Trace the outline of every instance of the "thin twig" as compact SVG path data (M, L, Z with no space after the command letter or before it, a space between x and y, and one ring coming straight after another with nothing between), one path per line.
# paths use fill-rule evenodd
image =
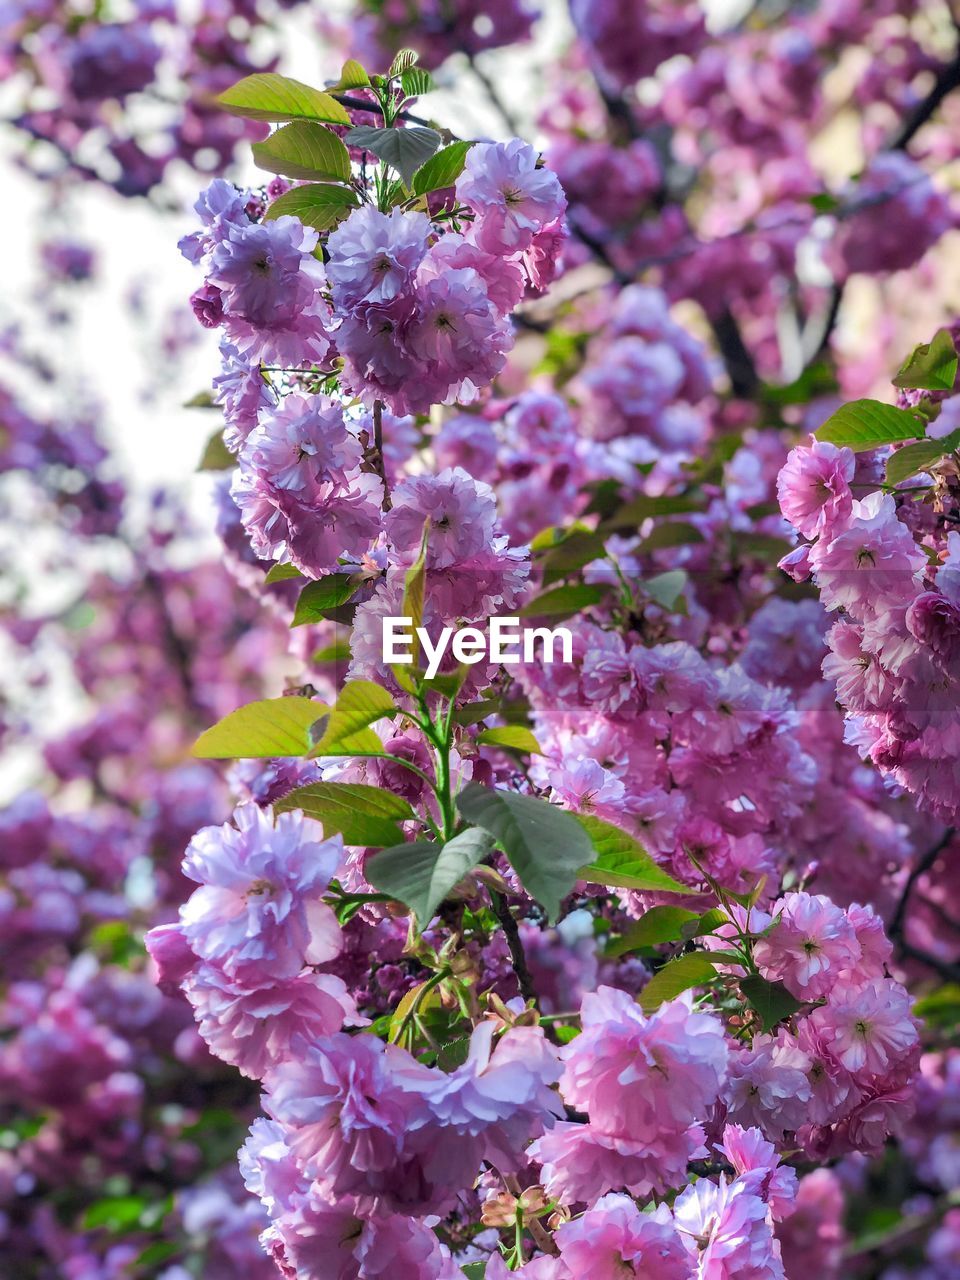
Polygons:
M384 403L378 399L374 401L373 412L374 438L374 464L383 486L383 492L382 511L390 511L392 504L386 468L383 445L383 416Z

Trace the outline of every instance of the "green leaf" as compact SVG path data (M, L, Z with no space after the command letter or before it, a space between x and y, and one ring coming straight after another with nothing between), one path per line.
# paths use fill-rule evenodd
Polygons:
M493 847L493 839L487 831L470 827L443 845L430 842L419 842L404 844L382 850L367 861L364 871L367 880L377 889L404 903L413 910L421 929L427 925L441 903L452 889L490 853Z
M216 97L216 102L232 114L255 120L274 122L289 120L310 120L350 126L351 120L347 110L327 94L296 80L273 73L260 73L247 76Z
M237 463L237 459L227 448L224 442L222 429L218 429L208 440L205 447L197 468L198 471L219 471L233 468Z
M480 744L490 745L527 753L543 754L542 748L532 731L524 726L518 725L509 725L484 730L478 735L476 741Z
M410 67L400 74L400 83L404 95L409 98L420 97L432 91L435 87L432 76L426 69L419 67Z
M694 891L664 872L634 836L613 824L590 814L575 815L591 841L592 859L580 867L579 878L590 882L609 886L654 891L672 892L689 895Z
M347 91L351 89L364 88L370 86L370 78L364 67L357 60L349 59L343 64L339 80L327 91L331 93Z
M771 982L758 975L750 975L740 979L740 989L747 1001L760 1017L763 1032L770 1031L786 1018L797 1012L804 1003L794 998L781 983Z
M544 587L547 587L571 573L578 571L588 564L605 556L606 548L603 537L594 531L575 528L565 532L563 537L546 550L541 563Z
M159 1201L149 1201L138 1195L105 1197L88 1207L82 1218L82 1227L87 1230L102 1228L116 1234L127 1232L143 1227L151 1228L159 1225L172 1209L172 1197Z
M291 564L285 563L275 563L264 578L264 585L272 585L276 583L303 577L302 573Z
M415 195L424 195L433 191L442 190L453 187L464 168L466 157L472 143L465 141L457 141L439 150L416 171L413 177L412 191Z
M603 522L600 530L607 531L636 528L647 518L665 515L683 514L704 510L704 502L700 499L679 495L640 495L622 506Z
M309 729L329 710L321 703L304 697L283 697L253 702L233 711L199 737L191 751L195 757L213 759L298 757L306 755L310 747Z
M943 327L935 335L930 343L918 345L911 354L893 379L893 385L902 389L910 389L948 391L953 389L957 373L958 359L954 340L949 330Z
M925 434L924 424L915 416L904 410L875 400L861 399L842 405L815 434L818 440L849 447L855 451L871 450L891 442L917 439Z
M638 553L642 553L679 546L703 543L705 539L700 530L690 523L677 521L672 521L657 526L647 538L643 539L637 548Z
M676 611L682 602L688 579L685 570L671 570L642 581L640 585L644 592L663 608L669 611Z
M336 573L327 575L317 580L308 582L301 592L297 601L291 626L295 627L320 621L329 617L331 612L346 603L356 592L361 584L355 575Z
M700 916L693 922L688 922L681 931L681 937L688 941L701 936L714 933L721 926L729 923L730 918L726 911L719 908L711 908Z
M486 1263L482 1261L463 1265L462 1270L466 1280L484 1280L486 1269Z
M951 1030L960 1027L960 983L947 983L924 995L920 996L913 1007L913 1013L928 1025Z
M816 212L820 214L830 213L839 208L841 203L838 197L828 192L820 192L809 197L809 202Z
M652 1013L663 1003L674 998L688 989L706 984L714 978L716 970L713 962L704 951L695 951L675 958L658 970L639 994L639 1002L644 1013Z
M683 925L699 919L698 913L679 907L665 905L652 907L622 935L612 940L605 950L605 956L616 957L638 949L680 940Z
M922 471L927 471L936 466L945 455L960 447L960 428L946 436L936 439L930 438L911 444L906 445L892 453L886 463L886 481L891 484L898 484Z
M380 686L369 681L357 680L345 684L325 724L317 726L316 732L320 734L309 754L311 758L321 755L338 754L335 747L345 748L340 754L350 754L349 746L358 751L357 740L362 730L382 718L395 714L396 708L390 695ZM358 740L368 743L375 740L375 750L382 750L382 743L375 733L371 732Z
M519 610L520 616L526 617L563 619L573 616L582 610L600 602L610 590L610 583L577 583L550 588L532 599Z
M331 644L315 652L311 657L311 663L315 665L322 665L328 663L348 662L351 656L350 646L347 637L335 641Z
M258 167L293 179L329 179L345 183L350 182L351 172L349 154L345 145L336 134L322 125L306 121L294 121L273 132L265 141L252 145L253 158Z
M371 152L399 173L408 189L411 187L414 175L438 149L442 140L441 135L433 129L421 127L397 128L377 128L366 126L350 128L344 139L351 146Z
M491 834L501 846L528 893L545 907L550 918L555 920L562 900L574 887L581 867L590 856L592 849L589 838L574 816L540 799L470 783L457 797L457 805L463 817Z
M415 816L409 804L401 798L379 787L352 783L318 782L300 787L280 799L274 806L277 812L301 810L308 816L321 822L326 836L341 834L347 845L384 847L403 841L403 834L396 821L409 820Z
M299 218L301 222L319 231L331 230L350 212L359 206L359 200L353 189L328 183L314 183L291 189L274 200L266 211L265 218L270 220L289 215Z

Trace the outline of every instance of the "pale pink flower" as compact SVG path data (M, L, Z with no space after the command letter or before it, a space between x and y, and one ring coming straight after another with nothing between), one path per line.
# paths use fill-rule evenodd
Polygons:
M793 995L802 1000L812 1000L826 995L837 982L838 974L851 968L861 955L855 931L843 910L835 906L826 896L796 892L787 894L772 908L775 919L773 926L755 945L754 958L762 974L769 979L782 982Z
M747 1184L752 1192L767 1204L775 1221L787 1217L792 1211L797 1188L797 1174L792 1168L781 1166L774 1144L764 1139L759 1129L727 1124L723 1132L723 1141L719 1148L733 1167L740 1180Z
M845 521L851 512L853 500L850 485L856 466L855 454L848 448L838 448L831 444L814 440L810 447L800 446L792 450L777 479L777 493L783 515L804 537L813 538L825 532L831 525Z
M918 1043L917 1023L911 1012L911 997L900 984L890 979L875 979L859 987L840 985L831 995L829 1004L812 1012L811 1020L828 1052L842 1065L856 1076L878 1076L892 1070L902 1058L907 1057Z
M722 1177L718 1186L703 1178L690 1186L678 1197L674 1209L676 1223L685 1240L689 1254L696 1264L695 1280L785 1280L779 1244L773 1233L767 1207L743 1180L737 1179L728 1184Z
M652 1141L666 1134L682 1132L713 1104L722 1085L727 1058L727 1048L720 1022L709 1015L693 1012L689 994L663 1004L649 1019L629 993L604 986L584 997L581 1013L583 1031L561 1054L566 1064L560 1087L564 1100L589 1114L592 1125L602 1133Z
M321 826L297 812L283 813L275 819L252 803L236 808L234 825L202 828L189 843L183 862L183 873L202 885L180 909L180 924L185 938L199 958L219 963L228 975L255 983L268 978L291 977L307 964L326 963L339 953L343 939L335 916L321 898L344 857L341 837L324 840Z
M571 1277L588 1277L592 1280L623 1280L628 1276L648 1276L655 1280L689 1280L692 1275L688 1253L678 1233L669 1209L662 1205L644 1214L628 1196L611 1194L602 1197L582 1216L559 1227L555 1236L563 1264L568 1268Z

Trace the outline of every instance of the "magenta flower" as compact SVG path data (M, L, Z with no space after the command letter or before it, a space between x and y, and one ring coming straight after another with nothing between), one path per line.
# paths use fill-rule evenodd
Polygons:
M548 169L538 169L536 151L520 139L515 138L505 144L479 143L469 149L464 170L456 184L457 197L478 214L471 233L480 248L494 254L511 255L528 249L537 233L556 221L566 209L566 200L556 175Z
M343 858L342 838L323 839L321 827L298 813L281 813L275 820L252 803L235 810L235 825L203 828L190 842L183 861L183 873L202 885L179 910L184 938L200 958L220 964L229 976L253 981L294 976L304 965L324 963L339 953L342 935L333 912L320 900Z
M798 447L792 450L777 479L777 494L783 514L802 535L811 539L828 531L833 525L844 522L850 514L853 501L850 485L856 466L856 457L851 449L814 440L810 447Z

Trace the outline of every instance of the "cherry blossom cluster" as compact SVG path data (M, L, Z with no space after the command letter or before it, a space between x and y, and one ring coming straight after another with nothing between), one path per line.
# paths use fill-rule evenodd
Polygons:
M861 463L851 449L816 440L793 450L778 478L781 510L804 540L782 563L798 581L812 575L825 609L838 616L827 634L829 652L822 668L846 714L846 738L867 758L944 822L953 822L957 813L958 760L952 714L960 639L960 596L957 591L960 535L950 529L948 512L952 464L945 460L944 492L929 480L911 481L912 490L878 484L875 453ZM917 487L926 500L918 504Z

